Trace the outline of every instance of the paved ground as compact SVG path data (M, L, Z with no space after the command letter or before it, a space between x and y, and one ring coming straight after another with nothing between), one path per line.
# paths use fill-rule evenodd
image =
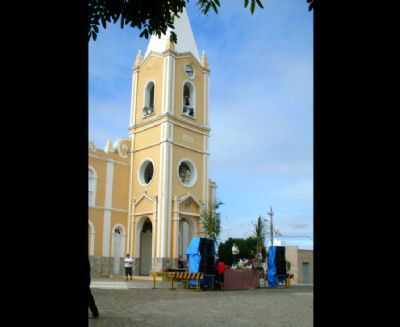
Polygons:
M104 327L125 326L134 327L138 326L145 327L167 326L186 327L226 326L239 327L245 326L256 327L309 327L313 326L312 318L313 304L312 288L303 286L286 289L272 289L262 288L254 290L234 291L199 291L182 289L172 290L162 288L158 289L133 288L121 289L103 289L93 288L92 291L101 314L100 319L89 319L89 327Z

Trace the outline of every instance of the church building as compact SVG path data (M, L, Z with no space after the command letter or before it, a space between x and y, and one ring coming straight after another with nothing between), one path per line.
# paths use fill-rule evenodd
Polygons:
M185 10L175 21L175 31L179 41L175 44L169 41L170 30L160 38L153 35L143 56L139 50L133 66L130 116L128 137L107 143L104 150L99 149L91 142L89 146L89 254L94 275L106 276L123 274L123 258L127 252L134 258L134 275L147 275L152 271L160 271L170 267L176 267L179 256L183 255L191 237L203 235L200 217L202 211L214 206L216 194L216 184L208 177L208 141L210 133L208 114L208 80L210 71L205 53L199 54L187 14Z

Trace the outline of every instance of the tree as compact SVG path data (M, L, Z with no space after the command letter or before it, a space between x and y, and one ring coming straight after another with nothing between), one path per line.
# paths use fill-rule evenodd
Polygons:
M263 245L264 247L266 231L264 222L261 216L260 215L257 219L256 223L253 223L254 228L253 235L257 242L256 249L257 254L261 252Z
M216 242L217 241L221 231L221 222L220 213L217 212L218 208L224 203L221 202L217 202L212 206L203 209L200 216L200 220L203 226L204 231L207 236L212 239Z
M240 251L239 254L239 259L247 259L255 256L257 247L257 242L256 238L252 237L248 237L247 239L239 238L229 238L224 242L220 242L218 249L218 256L222 258L227 265L232 265L233 260L232 251L232 246L234 242L238 246ZM261 250L262 256L264 262L267 255L264 245Z
M156 0L148 1L126 0L89 0L88 5L88 16L89 20L88 33L88 39L96 40L99 30L101 24L105 30L107 23L120 21L121 29L126 25L141 30L140 37L144 37L147 39L150 35L155 34L159 36L166 33L168 27L174 29L174 21L188 4L190 0ZM207 15L211 9L218 14L218 9L221 5L219 0L197 0L197 5L202 13ZM244 0L244 7L249 8L252 15L257 7L263 8L262 0ZM177 43L177 36L173 31L171 34L171 41Z
M319 2L316 0L307 0L307 3L309 3L309 11L313 10L315 7L316 2Z

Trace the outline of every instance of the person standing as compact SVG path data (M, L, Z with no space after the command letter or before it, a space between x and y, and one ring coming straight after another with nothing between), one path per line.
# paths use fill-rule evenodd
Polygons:
M87 280L88 298L88 305L91 312L94 318L98 318L99 316L99 312L97 307L93 296L91 292L90 285L91 279L90 268L90 264L89 259L87 260L88 266L88 276Z
M224 286L224 277L225 265L223 260L221 259L223 258L219 258L216 265L217 275L217 279L220 289L223 290Z
M234 242L232 248L233 261L233 265L237 265L237 264L239 260L239 252L240 252L238 247Z
M128 281L130 275L130 280L132 280L132 275L133 259L130 255L129 252L124 259L124 263L126 279Z

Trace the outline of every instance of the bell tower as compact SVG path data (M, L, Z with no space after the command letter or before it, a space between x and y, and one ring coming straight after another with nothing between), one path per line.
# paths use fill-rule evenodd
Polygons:
M153 35L150 40L144 56L139 50L133 67L131 105L129 132L131 145L130 162L128 240L126 249L135 259L135 274L147 275L151 271L158 271L175 265L179 256L183 255L189 240L193 237L202 233L200 219L200 212L209 205L208 154L208 139L210 130L208 126L208 83L209 69L205 53L199 55L185 8L180 17L175 20L175 30L178 40L176 44L169 41L170 30L159 38Z

